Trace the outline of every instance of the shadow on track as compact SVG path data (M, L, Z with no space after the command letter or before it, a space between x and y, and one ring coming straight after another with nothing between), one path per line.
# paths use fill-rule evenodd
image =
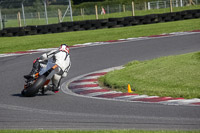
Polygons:
M16 93L18 94L11 94L11 96L20 97L25 98L25 96L22 96L21 93ZM33 97L40 96L40 97L43 96L50 96L54 94L38 94L35 96ZM28 98L33 98L31 97L30 97Z

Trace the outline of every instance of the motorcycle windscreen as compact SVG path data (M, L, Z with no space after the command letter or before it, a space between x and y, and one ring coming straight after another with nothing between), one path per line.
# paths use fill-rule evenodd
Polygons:
M42 75L51 69L53 69L51 68L57 64L50 62L48 62L46 66L46 67L41 68L40 73L39 71L39 75Z

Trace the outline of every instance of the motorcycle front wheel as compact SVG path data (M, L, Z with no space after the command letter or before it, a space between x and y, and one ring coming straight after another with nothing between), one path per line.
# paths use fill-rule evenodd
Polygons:
M28 97L32 97L36 95L39 91L40 88L42 88L46 80L46 77L43 75L39 77L32 86L29 87L22 90L21 95L22 93L22 96Z

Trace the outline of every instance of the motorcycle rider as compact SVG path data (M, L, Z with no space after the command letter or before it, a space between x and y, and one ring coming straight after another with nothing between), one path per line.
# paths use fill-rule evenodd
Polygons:
M57 50L53 50L47 53L45 53L40 57L33 61L33 67L31 71L28 75L24 75L24 79L25 78L28 80L33 79L35 74L38 72L39 72L40 68L44 67L45 63L47 63L48 59L53 59L54 63L58 65L59 67L59 71L53 76L52 81L52 85L47 86L50 87L51 90L56 93L59 91L60 87L60 82L63 77L66 77L69 70L71 66L71 64L69 52L69 47L65 44L61 44L61 45Z

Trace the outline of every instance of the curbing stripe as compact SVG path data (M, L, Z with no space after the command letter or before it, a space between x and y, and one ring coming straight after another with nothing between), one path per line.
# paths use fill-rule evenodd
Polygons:
M92 84L98 84L95 82L79 82L75 83L71 83L71 87L79 85L83 85Z
M133 101L137 99L141 99L149 97L148 95L138 95L134 96L133 96L129 98L128 99L128 100Z
M140 101L153 102L158 102L165 101L172 100L175 98L167 97L154 97L150 98L139 99L136 101Z
M85 77L78 79L80 80L84 80L93 79L97 79L101 76L86 76Z
M97 90L93 89L95 90L87 90L79 92L79 94L84 95L85 95L98 92L109 92L109 90L103 89L95 89Z
M169 104L182 105L200 105L198 104L194 104L200 102L200 99L182 99L184 98L176 100L172 100L161 102L161 103L165 104Z
M96 96L106 94L114 93L118 93L115 91L106 91L104 92L99 92L86 94L86 96L94 97L98 97Z
M130 99L136 96L138 96L138 94L131 94L133 95L122 96L116 97L113 99L126 100ZM130 94L130 93L129 92L129 94Z
M103 89L100 87L92 87L90 88L80 88L72 90L73 92L78 93L82 91L91 90Z
M95 82L99 80L97 79L87 79L83 80L78 80L71 83L74 83L87 82Z
M200 105L200 102L196 102L198 103L191 103L195 105Z
M161 37L172 36L169 34L163 34L159 35L152 35L147 37L150 37L157 38Z
M127 93L112 93L114 94L110 93L112 94L106 94L97 96L97 97L108 98L113 98L125 96L131 95L132 94ZM132 95L136 95L137 94L133 94Z
M70 89L74 89L83 88L96 87L100 86L97 84L84 84L86 85L82 85L70 86Z

